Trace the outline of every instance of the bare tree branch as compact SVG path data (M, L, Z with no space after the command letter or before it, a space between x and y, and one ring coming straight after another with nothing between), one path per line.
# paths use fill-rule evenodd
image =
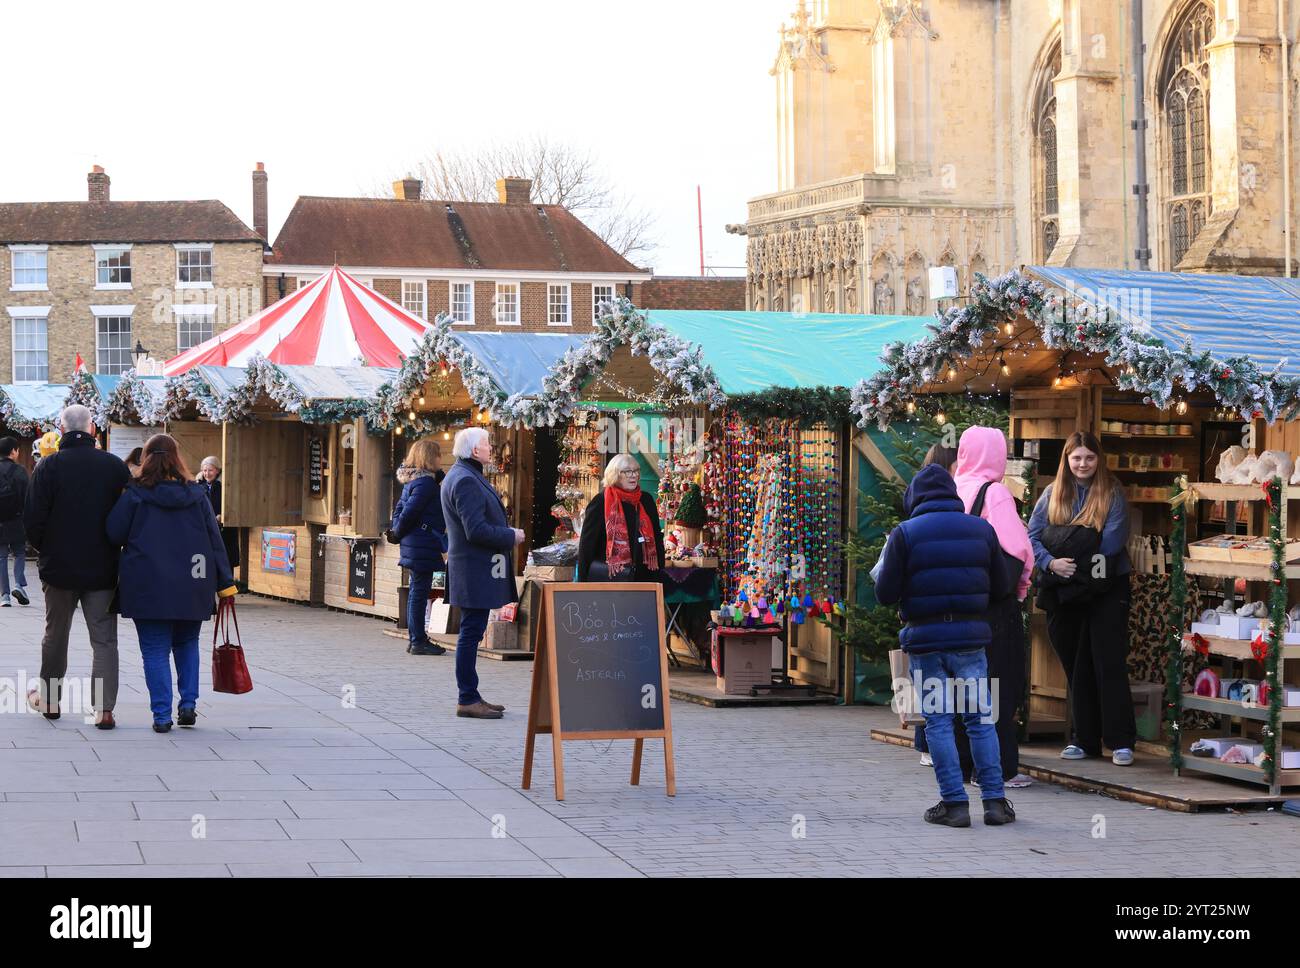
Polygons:
M502 177L526 177L532 180L532 200L539 204L562 205L579 218L612 248L625 257L645 259L658 247L653 235L655 220L650 211L634 206L631 200L617 193L591 152L556 142L540 134L508 142L491 144L475 150L455 151L438 150L412 164L405 173L421 179L423 198L452 201L493 202L497 200L496 180ZM388 196L392 188L386 183L368 193L375 197Z

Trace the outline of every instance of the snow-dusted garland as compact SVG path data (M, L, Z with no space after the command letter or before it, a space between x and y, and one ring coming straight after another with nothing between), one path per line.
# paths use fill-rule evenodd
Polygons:
M571 413L587 381L602 370L617 347L626 344L634 355L647 355L653 368L693 403L719 408L726 400L711 367L703 361L702 349L652 323L624 297L615 303L601 302L594 332L585 342L563 354L543 380L543 392L537 396L504 393L456 337L450 315L440 314L413 354L404 360L396 380L381 387L367 420L374 429L387 429L420 391L436 367L445 362L456 368L473 404L488 411L493 422L505 426L555 426Z
M382 433L410 423L406 415L410 405L444 363L456 368L473 404L487 411L493 422L505 426L556 426L571 413L588 381L605 367L616 348L626 344L634 355L646 355L654 369L689 402L718 409L727 401L711 367L703 361L702 349L652 323L624 297L615 304L601 303L594 333L580 345L567 351L545 376L541 395L505 394L455 334L450 316L441 313L392 382L379 386L373 399L356 398L308 402L279 366L258 355L245 366L246 378L221 395L195 370L165 381L162 397L155 397L133 370L125 373L108 399L100 399L91 378L84 374L74 383L68 402L90 406L98 424L105 427L109 421L156 424L176 417L191 400L205 418L214 423L247 423L259 396L265 393L288 413L297 413L305 423L332 423L364 417L371 432Z
M1213 392L1220 404L1231 408L1245 419L1261 416L1271 423L1300 409L1300 380L1280 375L1285 360L1268 372L1244 355L1216 361L1209 352L1195 353L1189 342L1173 350L1156 337L1138 330L1110 309L1086 303L1072 304L1021 273L1013 271L991 280L977 274L970 305L950 308L928 327L933 336L910 344L890 343L882 353L883 370L853 388L850 410L862 428L874 422L882 429L949 366L976 355L984 345L994 341L1001 326L1022 314L1038 327L1043 345L1053 349L1103 354L1107 365L1120 369L1115 381L1120 389L1143 392L1145 402L1167 407L1179 383L1189 392L1203 386Z

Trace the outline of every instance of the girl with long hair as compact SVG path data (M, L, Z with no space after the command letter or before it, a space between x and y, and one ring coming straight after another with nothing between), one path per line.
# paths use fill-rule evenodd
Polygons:
M217 598L235 595L234 579L214 513L205 490L192 479L171 436L158 433L144 445L140 475L123 492L106 521L109 541L122 548L119 570L119 597L122 616L135 620L156 732L165 733L173 727L171 668L173 658L180 701L176 716L180 726L194 726L199 688L199 635L202 623L213 615Z
M1066 441L1056 477L1037 502L1028 530L1042 589L1037 600L1047 613L1049 638L1066 671L1075 734L1060 755L1067 760L1101 755L1103 742L1116 765L1131 765L1136 728L1127 669L1131 565L1126 551L1129 534L1128 505L1121 485L1108 470L1099 440L1087 431L1075 431Z

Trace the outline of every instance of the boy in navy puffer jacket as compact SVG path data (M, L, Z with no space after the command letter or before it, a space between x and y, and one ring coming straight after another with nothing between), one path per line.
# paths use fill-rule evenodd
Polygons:
M1012 591L995 531L985 520L967 514L948 470L935 464L920 469L905 493L904 510L907 517L890 536L876 587L877 601L887 605L897 603L904 624L899 636L902 648L909 654L910 668L925 719L925 731L943 801L926 811L926 822L959 827L970 827L968 798L964 788L953 731L954 715L962 715L980 784L986 826L1013 822L1015 815L1004 796L998 741L992 717L997 702L990 704L985 649L991 639L986 615L991 599L1003 598Z

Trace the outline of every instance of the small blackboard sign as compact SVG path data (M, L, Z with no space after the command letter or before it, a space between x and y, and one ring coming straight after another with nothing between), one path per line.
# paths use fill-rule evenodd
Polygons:
M547 583L543 585L524 763L523 789L529 788L535 736L539 733L552 733L557 799L564 800L562 740L635 739L631 782L638 785L644 739L663 738L667 794L675 794L662 585L655 583Z
M598 585L592 590L554 592L553 637L549 640L554 649L565 733L599 730L662 730L664 726L664 691L660 665L661 644L659 599L654 591L628 591L615 583Z
M360 604L373 605L375 601L374 586L374 551L376 542L359 540L351 543L349 554L348 579L348 589L347 598L349 602Z
M309 453L308 457L309 469L309 482L310 492L314 497L322 494L324 489L323 472L323 443L319 437L312 436L309 441Z

